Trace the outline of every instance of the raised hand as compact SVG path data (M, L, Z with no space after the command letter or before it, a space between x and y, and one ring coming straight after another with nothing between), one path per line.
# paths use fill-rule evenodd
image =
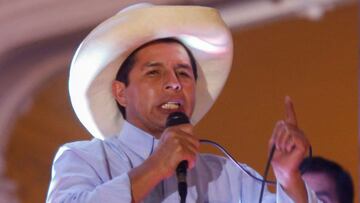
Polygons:
M277 180L290 197L296 201L294 202L307 202L307 195L304 183L301 177L301 174L299 170L299 166L306 154L309 147L309 143L305 136L303 132L298 126L295 112L293 104L289 96L285 96L285 120L281 120L276 123L272 136L269 143L270 147L275 146L275 151L274 156L272 160L272 166Z

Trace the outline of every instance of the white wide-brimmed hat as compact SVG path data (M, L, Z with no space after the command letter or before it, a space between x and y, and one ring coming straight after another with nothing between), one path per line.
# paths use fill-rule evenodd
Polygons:
M79 120L93 136L102 139L116 134L121 130L124 120L119 110L112 94L111 85L116 76L119 68L126 58L138 47L153 40L164 38L175 38L182 42L193 54L198 66L198 78L196 84L196 101L193 114L190 120L192 124L196 124L209 110L221 91L229 74L232 63L233 51L233 46L231 34L218 12L212 8L197 6L168 6L145 4L137 4L124 9L95 28L82 42L76 52L71 65L69 83L69 92L72 105Z

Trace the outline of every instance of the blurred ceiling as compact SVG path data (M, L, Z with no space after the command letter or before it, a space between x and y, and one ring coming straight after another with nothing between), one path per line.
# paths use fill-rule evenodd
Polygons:
M0 58L3 53L13 48L19 47L28 43L49 38L67 33L73 33L79 30L92 27L115 13L122 8L130 4L138 3L140 1L128 0L120 0L122 1L109 0L105 1L101 0L64 0L60 1L54 0L18 0L14 1L6 0L0 0L0 38L1 42L0 53ZM231 27L242 27L291 16L304 16L314 20L320 18L325 11L336 6L356 2L356 0L154 0L149 2L155 4L188 4L212 6L218 8L227 24Z

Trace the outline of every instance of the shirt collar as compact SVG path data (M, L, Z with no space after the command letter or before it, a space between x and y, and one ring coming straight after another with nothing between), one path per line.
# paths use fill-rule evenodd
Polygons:
M144 159L146 159L152 154L156 147L159 142L160 141L150 134L146 132L126 121L125 121L119 136L120 141L122 142L134 152Z

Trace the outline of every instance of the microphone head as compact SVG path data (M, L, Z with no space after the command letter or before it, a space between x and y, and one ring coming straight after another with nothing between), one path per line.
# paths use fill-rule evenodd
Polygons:
M189 120L186 114L182 112L174 112L170 114L169 115L166 122L166 127L174 126L177 125L189 123Z

